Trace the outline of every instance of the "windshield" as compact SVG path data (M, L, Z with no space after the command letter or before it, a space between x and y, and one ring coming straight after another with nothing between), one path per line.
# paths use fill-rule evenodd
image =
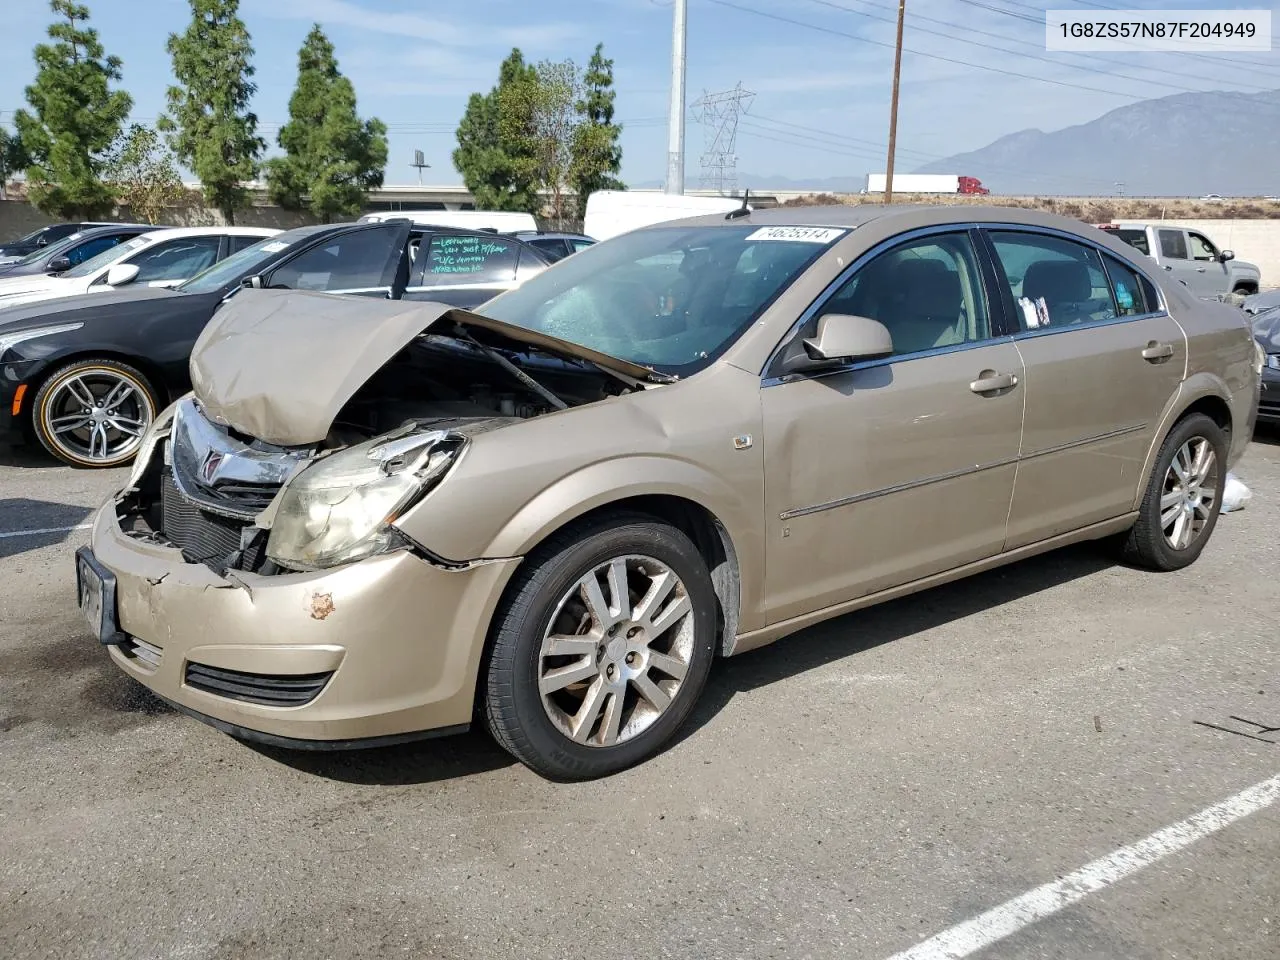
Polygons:
M37 262L45 258L54 258L76 243L83 237L82 233L77 232L44 247L39 248L21 259L19 264L28 264Z
M130 239L120 244L110 247L59 276L66 278L83 278L91 275L101 268L111 264L131 252L148 245L149 241L145 236L138 236Z
M275 259L278 254L300 238L311 235L313 231L307 228L294 231L288 231L266 238L231 255L201 272L175 289L189 293L206 293L213 292L234 281L243 274L247 275L256 267Z
M668 227L641 229L589 247L486 304L480 312L494 319L563 339L609 355L677 375L689 375L709 365L739 337L773 299L846 230L836 228L718 227Z

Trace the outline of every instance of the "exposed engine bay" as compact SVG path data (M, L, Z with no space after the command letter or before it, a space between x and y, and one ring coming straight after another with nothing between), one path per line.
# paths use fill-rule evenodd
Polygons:
M309 478L330 462L363 454L359 462L394 479L397 471L408 471L421 481L418 496L428 491L471 437L549 413L645 388L641 383L587 361L481 342L461 328L451 333L420 333L355 391L339 411L322 442L300 446L273 445L211 420L195 395L179 402L166 436L141 451L129 486L117 501L122 528L132 536L180 549L188 563L203 563L220 574L236 570L273 574L308 568L305 563L278 562L267 554L273 518L293 491L286 486L301 472ZM393 529L385 529L381 546L417 547ZM327 507L323 502L307 505L312 514ZM295 528L310 521L289 517Z

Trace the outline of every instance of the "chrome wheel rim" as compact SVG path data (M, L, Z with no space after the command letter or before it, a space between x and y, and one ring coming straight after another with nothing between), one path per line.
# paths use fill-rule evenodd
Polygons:
M44 405L44 421L47 434L56 446L75 460L91 463L113 463L132 455L140 445L142 437L154 417L152 402L144 389L134 379L112 371L88 369L67 377L52 390Z
M1206 438L1194 437L1183 444L1176 453L1166 474L1161 501L1161 526L1167 543L1175 550L1185 550L1197 542L1210 522L1217 505L1217 492L1219 468L1215 450Z
M666 713L679 694L689 669L694 648L694 623L692 603L681 579L666 565L649 556L629 555L612 559L593 568L564 594L552 615L540 646L538 677L541 702L548 717L565 736L580 744L597 747L617 746L639 736Z

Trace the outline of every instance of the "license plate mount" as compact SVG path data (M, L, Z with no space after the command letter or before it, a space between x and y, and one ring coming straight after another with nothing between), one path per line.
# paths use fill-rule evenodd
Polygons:
M99 562L88 547L80 547L75 556L77 599L79 609L99 642L105 645L118 645L127 638L120 632L117 621L115 576Z

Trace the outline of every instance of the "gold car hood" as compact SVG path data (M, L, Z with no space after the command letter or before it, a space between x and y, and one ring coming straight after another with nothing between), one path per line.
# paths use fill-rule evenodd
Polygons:
M243 289L219 309L196 341L190 359L190 382L207 418L273 445L293 446L323 441L342 408L364 384L414 338L432 328L446 334L451 323L462 326L476 341L506 349L534 348L550 354L587 361L637 381L655 378L653 370L555 338L440 303L395 301L299 291Z

